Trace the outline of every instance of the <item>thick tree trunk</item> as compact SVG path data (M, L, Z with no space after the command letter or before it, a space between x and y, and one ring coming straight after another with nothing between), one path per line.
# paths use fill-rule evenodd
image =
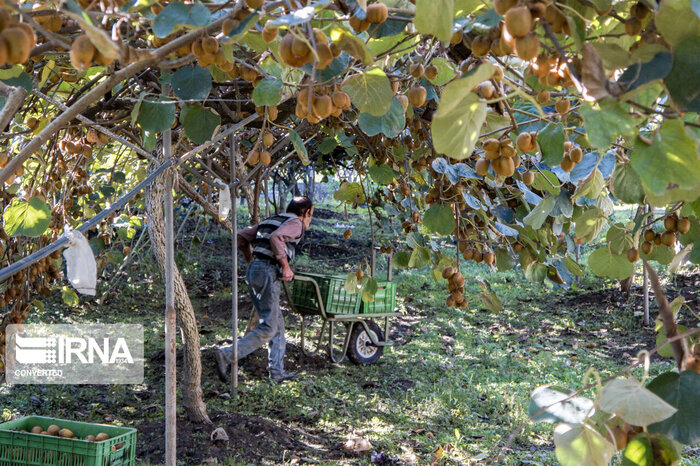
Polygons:
M174 273L174 282L175 304L178 322L184 339L183 356L184 363L180 382L183 396L183 404L191 421L201 423L211 423L206 410L206 405L202 399L201 378L202 372L200 342L194 310L188 295L186 285L176 265ZM165 247L163 197L165 173L157 178L146 190L145 202L148 219L147 224L152 247L162 275L165 276Z

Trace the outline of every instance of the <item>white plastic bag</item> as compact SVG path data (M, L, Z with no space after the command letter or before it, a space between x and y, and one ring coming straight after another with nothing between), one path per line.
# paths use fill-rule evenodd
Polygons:
M64 234L69 240L68 245L63 252L63 256L66 262L66 268L67 278L78 293L94 296L96 292L97 265L93 253L88 241L79 230L70 230L68 226Z
M219 188L219 220L224 221L228 216L230 212L231 208L231 201L230 190L228 186L220 179L216 179L216 184Z

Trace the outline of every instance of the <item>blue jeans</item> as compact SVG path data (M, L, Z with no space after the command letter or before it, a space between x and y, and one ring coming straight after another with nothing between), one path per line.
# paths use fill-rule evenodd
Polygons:
M263 260L254 259L247 268L246 280L250 290L253 303L260 317L260 321L256 328L238 341L238 359L244 358L268 342L268 369L272 376L283 374L286 344L284 330L284 319L280 309L281 271L279 266ZM227 361L231 364L233 356L233 345L220 348Z

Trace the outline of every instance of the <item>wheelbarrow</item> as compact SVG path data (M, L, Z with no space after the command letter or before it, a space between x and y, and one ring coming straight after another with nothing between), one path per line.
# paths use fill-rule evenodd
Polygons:
M332 362L340 363L347 357L356 364L370 364L375 362L382 356L384 347L393 344L387 337L389 333L389 318L395 315L396 284L390 281L378 280L378 289L372 302L363 302L360 293L349 294L344 288L346 277L298 272L291 283L291 293L286 282L284 288L292 310L301 315L301 346L305 355L310 356L305 347L306 331L305 316L320 316L322 324L315 351L321 350L326 327L328 327L328 354ZM342 349L338 356L333 343L337 324L343 324L346 332ZM384 319L383 330L374 320Z

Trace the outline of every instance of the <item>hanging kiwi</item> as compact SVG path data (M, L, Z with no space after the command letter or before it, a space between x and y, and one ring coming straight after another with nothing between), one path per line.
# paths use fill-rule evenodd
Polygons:
M20 64L26 62L29 58L32 47L31 41L25 31L15 25L6 29L0 34L0 38L4 40L7 49L6 53L7 57L7 62L11 64Z
M523 172L521 176L522 182L526 185L531 185L534 181L534 173L528 170L528 171Z
M532 60L536 58L540 49L540 43L536 36L532 31L521 37L515 37L515 51L519 58L526 61Z
M491 40L489 40L487 36L478 36L472 41L471 48L473 54L478 57L484 56L490 52L491 46Z
M86 70L91 66L96 50L87 35L81 35L74 40L70 51L70 57L73 67L80 71Z
M570 101L569 101L565 99L560 99L555 102L555 108L558 113L563 115L569 112L570 108Z
M264 41L269 43L273 41L277 38L278 34L278 28L272 26L267 23L263 29L262 32L262 37Z
M376 2L371 4L367 6L366 13L366 21L372 24L380 24L386 21L388 17L388 9L386 5L380 2Z
M546 90L541 90L537 95L536 97L538 102L539 103L543 105L549 102L550 100L550 92Z
M505 26L511 35L516 38L523 37L529 33L532 29L533 19L529 9L525 6L517 6L509 9L505 15Z
M408 92L408 99L410 104L415 107L422 107L425 103L427 95L426 89L422 86L417 85L410 88Z

